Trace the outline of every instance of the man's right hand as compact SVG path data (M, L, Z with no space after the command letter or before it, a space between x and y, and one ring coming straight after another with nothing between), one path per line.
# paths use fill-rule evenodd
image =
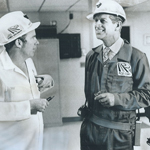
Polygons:
M30 100L31 112L32 113L33 111L35 115L35 112L39 111L40 112L44 112L46 107L50 104L49 103L46 99L32 99L34 100Z

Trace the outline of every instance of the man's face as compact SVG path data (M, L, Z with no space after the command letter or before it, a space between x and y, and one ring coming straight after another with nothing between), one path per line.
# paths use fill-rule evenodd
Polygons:
M113 40L113 39L115 32L116 27L116 23L112 23L112 20L110 19L108 14L97 14L97 16L96 14L94 18L95 22L95 31L97 38L103 41L103 42L107 41L107 42L111 40Z
M25 41L22 48L23 55L27 58L33 57L36 50L37 50L37 46L39 43L36 37L36 35L35 30L31 31L30 32L26 34Z

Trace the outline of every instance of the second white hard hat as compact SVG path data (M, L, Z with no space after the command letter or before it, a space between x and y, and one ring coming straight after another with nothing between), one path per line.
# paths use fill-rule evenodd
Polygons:
M120 4L113 0L99 0L99 1L96 5L95 11L91 14L90 13L87 17L87 19L92 20L93 20L94 15L102 13L103 14L110 14L122 17L125 22L126 18L126 15L124 10Z

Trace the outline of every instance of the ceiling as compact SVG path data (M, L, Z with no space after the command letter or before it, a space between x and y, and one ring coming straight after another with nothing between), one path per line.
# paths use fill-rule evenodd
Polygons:
M96 2L99 0L0 0L0 13L4 13L12 11L20 10L26 12L42 12L59 11L88 11L90 1L94 1ZM150 0L115 0L119 3L125 8L129 11L150 11Z
M150 11L150 0L147 0L143 2L136 5L135 6L126 8L126 11L144 11L144 12L146 11Z
M88 0L0 0L0 12L6 12L20 10L26 12L39 12L56 11L87 11L88 9Z
M147 0L114 0L116 1L122 5L124 7L132 7L142 3L146 1L149 1Z

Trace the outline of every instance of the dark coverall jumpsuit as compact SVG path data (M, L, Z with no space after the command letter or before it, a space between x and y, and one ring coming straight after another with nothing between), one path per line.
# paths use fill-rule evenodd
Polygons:
M94 120L92 115L91 115L83 120L80 133L81 150L133 150L133 142L134 132L135 126L136 114L135 110L140 108L150 106L150 71L149 66L146 55L140 51L134 48L128 43L124 41L124 44L116 55L110 60L103 64L102 55L102 44L88 53L86 57L85 70L85 95L88 102L88 106L91 110L92 114L94 114ZM115 106L111 107L105 107L101 105L98 101L94 100L94 93L98 93L96 92L100 91L103 93L113 93L115 98ZM127 128L125 127L130 126Z

